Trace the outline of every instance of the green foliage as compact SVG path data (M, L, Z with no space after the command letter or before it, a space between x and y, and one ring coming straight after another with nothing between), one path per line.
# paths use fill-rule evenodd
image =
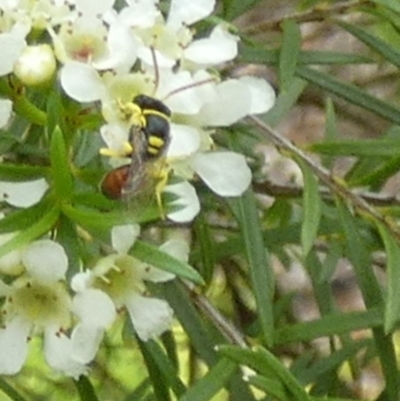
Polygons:
M277 102L267 114L220 131L215 144L246 155L254 173L253 184L241 197L222 200L196 182L202 208L193 225L181 225L158 220L159 211L154 203L139 212L99 194L98 185L107 168L98 154L99 144L90 138L102 122L99 110L78 109L61 96L49 96L45 105L35 103L35 93L16 91L9 81L1 79L0 92L5 97L15 96L16 120L0 139L0 149L6 156L0 167L0 181L24 181L45 176L51 188L37 205L7 213L0 223L0 235L15 233L0 244L0 258L48 233L67 250L71 275L81 270L81 259L91 267L110 245L110 228L127 223L143 223L143 236L128 253L140 261L177 275L177 281L156 284L150 289L169 302L177 319L173 330L159 339L140 342L125 322L108 332L103 350L93 363L89 375L75 379L54 379L43 373L40 362L26 369L42 384L36 388L18 377L0 378L0 400L26 401L52 399L51 391L55 387L63 393L58 400L221 401L229 400L302 401L347 401L359 399L398 401L400 397L398 359L400 307L400 240L398 195L385 194L384 186L400 169L399 49L371 28L389 22L400 40L400 8L396 0L350 2L340 8L333 2L304 1L300 12L293 9L269 24L262 20L253 32L250 19L238 30L242 38L239 62L256 65L276 78ZM354 38L366 47L353 52L307 48L302 27L310 21ZM313 118L324 116L317 133L295 132L294 144L280 134L296 112L304 112L309 101L318 112ZM220 1L220 17L230 22L263 5L258 0ZM188 262L181 261L157 248L163 239L183 235L192 242ZM367 66L388 71L387 76L376 75L376 82L394 87L388 95L383 89L377 96L364 81L350 78ZM379 386L366 394L359 389L370 368L379 379ZM349 285L358 307L340 303L340 295ZM267 168L257 152L264 151L266 162L272 164L271 148L278 152L278 168ZM345 122L364 122L364 133L350 134ZM276 177L286 169L295 172L282 182ZM336 167L349 158L353 162L338 173ZM275 34L274 46L267 45L264 36ZM349 275L335 276L344 264ZM73 394L69 393L71 382L75 385Z

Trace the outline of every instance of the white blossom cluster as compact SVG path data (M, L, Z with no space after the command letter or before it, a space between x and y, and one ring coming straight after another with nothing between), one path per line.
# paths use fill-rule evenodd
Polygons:
M215 0L171 0L168 12L163 14L157 0L127 0L117 8L114 0L0 0L0 78L13 74L26 86L40 86L57 76L61 89L73 100L83 105L100 104L104 123L100 130L105 146L116 154L122 151L129 138L130 124L121 111L121 105L128 104L137 95L144 94L160 100L171 110L171 142L168 148L166 163L171 174L180 178L179 183L167 186L164 190L176 194L174 211L167 214L169 219L179 222L191 221L201 209L195 189L189 182L196 174L219 196L240 196L250 184L251 173L244 156L230 151L215 149L212 138L215 128L231 126L247 115L266 112L275 102L274 92L266 81L251 76L222 80L217 69L237 56L239 39L223 24L212 26L200 37L193 28L193 24L211 15L215 7ZM146 296L145 281L163 282L172 279L173 275L144 264L128 254L139 232L139 227L119 226L112 229L112 246L116 252L99 260L95 267L75 275L69 285L66 280L68 260L64 249L54 241L41 239L0 259L0 272L14 278L0 283L0 296L4 298L3 313L3 326L0 330L0 374L15 374L21 369L27 357L29 339L36 333L44 333L44 357L54 369L75 377L87 371L87 366L95 356L105 331L116 319L118 310L126 310L139 337L143 340L153 338L169 328L172 320L172 311L165 301ZM49 186L45 179L20 183L0 182L0 200L16 207L28 207L38 203ZM163 250L182 260L186 260L188 251L183 244L172 241L162 245ZM12 100L0 98L0 128L6 126L12 116ZM47 43L29 43L34 32L46 32ZM111 157L110 169L126 163L124 157ZM13 234L2 234L0 243L5 243Z
M104 258L100 258L94 267L73 276L70 286L75 294L71 297L66 277L68 261L64 248L60 244L48 239L35 240L28 246L10 253L0 259L0 272L8 278L7 282L0 280L0 298L4 299L2 310L3 324L0 330L0 374L12 375L20 371L27 358L30 337L43 334L43 353L48 364L57 371L76 378L88 371L87 364L94 359L103 337L104 332L118 317L122 310L127 311L137 335L144 342L159 335L171 327L173 316L172 310L166 301L148 296L145 281L164 282L174 279L174 275L139 261L128 254L141 230L137 225L115 226L112 230L112 245L115 252ZM171 240L160 246L161 250L183 261L187 261L189 249L185 241ZM9 236L2 234L0 238L0 243L5 242Z

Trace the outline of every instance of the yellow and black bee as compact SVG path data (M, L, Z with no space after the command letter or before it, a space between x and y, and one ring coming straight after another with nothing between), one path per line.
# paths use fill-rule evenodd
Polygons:
M167 106L158 99L143 94L135 97L131 103L121 106L122 111L128 116L132 126L130 133L130 151L124 156L131 157L131 162L107 173L101 184L101 192L110 199L130 198L151 196L154 191L161 211L161 192L168 178L168 171L165 166L164 158L170 142L170 120L171 112Z

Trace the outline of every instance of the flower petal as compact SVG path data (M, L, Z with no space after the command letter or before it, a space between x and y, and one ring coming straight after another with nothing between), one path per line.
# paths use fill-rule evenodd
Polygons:
M140 225L136 224L129 224L131 225L117 226L113 227L111 233L111 239L112 245L115 250L120 253L127 253L133 245L137 238L140 234Z
M194 23L210 15L214 9L215 5L215 0L193 0L189 2L186 0L172 0L171 3L167 23L169 25L176 28L180 28L181 24L189 25Z
M195 190L193 186L186 181L184 181L179 183L167 186L164 190L172 193L178 197L178 199L172 202L170 206L177 206L179 209L175 211L168 213L167 217L171 220L177 222L187 222L193 220L195 216L199 213L200 209L200 203Z
M73 297L72 310L85 324L95 327L101 327L106 328L116 319L116 312L114 304L107 294L100 290L96 289L87 289L87 290L80 292Z
M170 239L161 245L159 249L181 261L187 262L189 258L189 254L190 250L188 243L185 241L177 239Z
M0 181L0 201L5 201L9 204L16 207L21 207L26 208L34 205L39 202L42 197L49 187L44 178L36 180L23 182L12 182Z
M271 109L275 103L276 97L275 92L271 85L265 80L261 78L250 76L244 76L239 78L239 81L247 85L251 92L251 99L250 114L259 114L264 113Z
M2 53L0 60L0 76L3 76L12 72L15 63L26 44L25 40L22 36L11 33L2 33L0 36L0 46Z
M239 39L237 36L230 34L227 30L220 26L216 26L209 37L193 41L184 51L184 58L185 58L199 65L217 65L232 60L237 56L238 50L237 43Z
M65 64L61 70L61 84L65 92L72 98L80 102L91 102L96 101L102 98L105 91L103 82L95 69L88 65L78 62L72 61Z
M202 125L209 126L228 126L238 121L250 113L251 97L251 92L248 86L238 80L232 79L223 82L216 87L217 95L214 100L203 105L199 114L199 121Z
M12 101L11 101L7 99L0 99L0 128L4 128L8 123L11 117L12 111Z
M5 328L0 330L0 374L12 375L18 373L21 369L27 357L28 349L28 338L31 327L29 323L21 319L14 319L8 323Z
M173 318L173 312L168 303L162 300L155 298L148 298L133 294L126 300L126 305L134 327L139 337L143 342L158 336L170 328Z
M170 126L171 141L168 148L168 158L175 158L184 157L195 153L199 149L200 145L200 136L199 131L195 128L187 125L183 125L171 123Z
M95 357L103 337L104 331L103 327L94 326L90 324L80 323L74 329L71 335L72 347L72 353L74 360L84 364L91 362Z
M38 240L31 243L25 251L22 258L24 265L31 276L35 277L38 281L51 282L56 282L64 277L68 267L68 259L64 249L60 244L50 240Z
M251 180L251 172L243 155L232 152L212 152L208 153L199 153L192 157L191 162L191 166L210 188L214 192L221 196L239 196L249 187Z
M47 363L54 369L68 376L78 379L80 375L87 373L88 368L83 364L73 358L73 348L71 339L61 332L53 328L46 328L44 335L44 352Z

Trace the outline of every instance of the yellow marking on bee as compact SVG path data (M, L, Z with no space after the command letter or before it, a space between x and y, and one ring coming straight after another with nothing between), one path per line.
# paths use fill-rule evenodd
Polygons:
M168 121L169 123L170 119L166 114L165 114L156 110L152 109L147 109L149 110L143 109L141 109L142 114L143 116L150 115L155 115L160 117Z
M148 142L150 146L151 147L158 148L158 149L162 148L163 145L164 147L165 142L162 138L155 136L151 136L148 138Z
M107 148L101 148L99 152L100 152L101 155L109 157L127 157L132 154L134 149L130 143L126 141L127 142L124 142L121 150L115 150Z

